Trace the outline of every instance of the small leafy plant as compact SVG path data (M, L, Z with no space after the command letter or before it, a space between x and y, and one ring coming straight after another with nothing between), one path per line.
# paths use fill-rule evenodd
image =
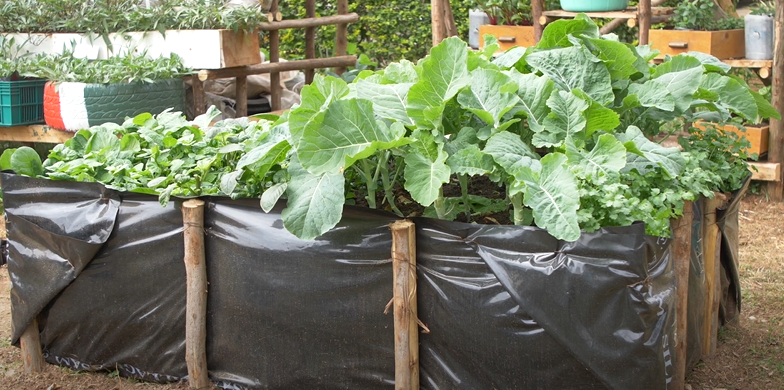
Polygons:
M775 16L775 3L771 1L759 1L750 7L752 15L762 15L771 17Z
M131 118L122 126L104 126L78 132L74 138L54 150L43 164L35 164L27 173L52 179L98 181L120 190L156 193L163 204L173 195L188 196L215 194L258 197L266 211L280 199L287 199L282 215L284 226L299 238L314 239L339 223L346 200L363 195L368 206L400 212L401 193L426 210L425 214L448 220L461 213L469 217L488 209L507 211L515 225L535 224L559 239L572 241L603 226L622 226L643 220L650 235L669 236L670 220L682 214L684 202L722 190L734 190L739 177L748 176L748 168L740 157L723 166L727 144L716 144L711 134L689 141L684 150L664 147L648 139L677 118L722 122L734 115L751 120L781 116L740 78L729 74L730 67L713 57L699 53L680 54L658 65L649 63L658 53L645 46L636 47L599 34L598 26L582 14L574 19L556 21L548 26L535 48L515 48L494 59L497 44L489 40L484 52L472 51L459 38L446 39L421 61L392 63L381 71L362 70L352 83L333 77L317 78L302 90L302 103L284 116L253 124L234 121L209 126L209 115L191 123L172 113ZM471 182L480 178L496 183L503 198L494 200L471 192ZM457 185L461 190L450 195L444 188Z
M678 3L674 11L674 16L669 20L675 27L680 29L710 31L714 31L736 29L742 29L744 26L744 19L736 17L716 18L716 11L719 9L714 0L696 0L694 1L682 1Z
M487 14L490 20L490 24L497 25L516 25L533 26L533 18L531 0L477 0L476 2L478 7ZM559 1L547 0L544 3L545 9L549 10L559 8Z

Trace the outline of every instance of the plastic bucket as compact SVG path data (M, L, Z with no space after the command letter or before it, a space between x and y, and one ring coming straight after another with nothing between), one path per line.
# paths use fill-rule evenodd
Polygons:
M774 30L774 18L764 15L752 15L750 14L745 16L745 58L753 60L769 60L773 59Z
M591 12L614 11L625 10L628 6L629 0L561 0L560 2L562 10L574 12Z
M475 49L479 47L479 28L481 25L490 24L490 20L486 13L482 11L476 10L469 10L469 22L468 43L470 47Z

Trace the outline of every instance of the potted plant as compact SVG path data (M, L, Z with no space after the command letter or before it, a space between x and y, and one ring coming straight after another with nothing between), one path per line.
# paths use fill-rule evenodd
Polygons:
M190 69L183 66L178 56L150 58L131 54L121 57L114 57L104 60L91 60L74 56L72 50L59 55L39 55L33 62L33 69L25 74L49 80L44 88L43 107L46 124L58 130L75 131L95 125L109 122L121 123L128 117L133 117L143 112L153 112L158 113L170 108L181 112L184 107L185 91L182 76L190 74Z
M516 46L527 47L535 45L531 0L477 0L477 6L488 16L489 24L479 26L479 48L483 49L486 45L484 35L491 35L495 37L502 52ZM544 4L546 10L558 9L558 2L554 0L546 0Z
M668 22L673 29L651 29L649 39L653 49L660 51L659 59L667 55L675 55L692 51L696 51L712 55L720 59L743 58L745 54L743 19L729 16L717 17L720 13L717 4L712 0L680 1L675 9L674 14Z
M629 4L629 0L560 0L561 8L566 11L575 12L595 12L618 11L626 9Z
M77 0L60 0L55 4L42 0L15 1L6 3L0 13L0 34L15 37L23 50L33 53L60 53L64 47L76 46L78 55L94 59L105 59L114 55L123 55L129 52L145 52L150 56L167 56L171 53L179 54L186 66L203 69L229 67L256 64L261 62L258 39L255 30L259 24L267 22L267 13L259 6L233 6L223 2L192 0L162 1L147 9L136 0L122 0L107 2L92 2L89 7Z
M774 28L775 4L771 2L761 1L752 6L752 12L744 17L745 23L745 55L746 59L755 60L773 60Z
M32 77L22 76L29 67L30 60L29 56L19 54L13 39L6 39L0 36L0 126L13 126L39 123L43 121L43 90L46 80Z

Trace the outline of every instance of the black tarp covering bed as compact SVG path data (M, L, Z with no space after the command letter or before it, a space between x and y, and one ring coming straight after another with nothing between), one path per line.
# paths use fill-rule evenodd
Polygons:
M671 376L674 302L673 274L668 240L645 236L643 225L604 229L572 243L557 241L539 228L471 225L418 218L417 237L419 316L432 332L420 335L421 379L422 389L629 389L664 389ZM338 227L313 241L298 240L283 228L279 208L268 214L258 209L258 201L205 198L205 241L209 282L207 355L211 379L226 388L277 389L386 389L394 387L393 316L382 312L392 295L391 237L388 226L395 216L348 206ZM4 174L2 179L9 222L9 268L12 278L13 342L36 316L48 361L81 369L119 369L122 374L155 381L178 380L188 375L184 359L185 272L183 263L182 222L178 201L161 208L154 196L121 194L90 183L54 182Z

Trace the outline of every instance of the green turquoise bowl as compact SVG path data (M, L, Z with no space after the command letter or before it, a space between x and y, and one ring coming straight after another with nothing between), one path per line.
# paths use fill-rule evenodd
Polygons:
M627 0L561 0L560 2L562 10L574 12L593 12L616 11L627 9L629 1Z

